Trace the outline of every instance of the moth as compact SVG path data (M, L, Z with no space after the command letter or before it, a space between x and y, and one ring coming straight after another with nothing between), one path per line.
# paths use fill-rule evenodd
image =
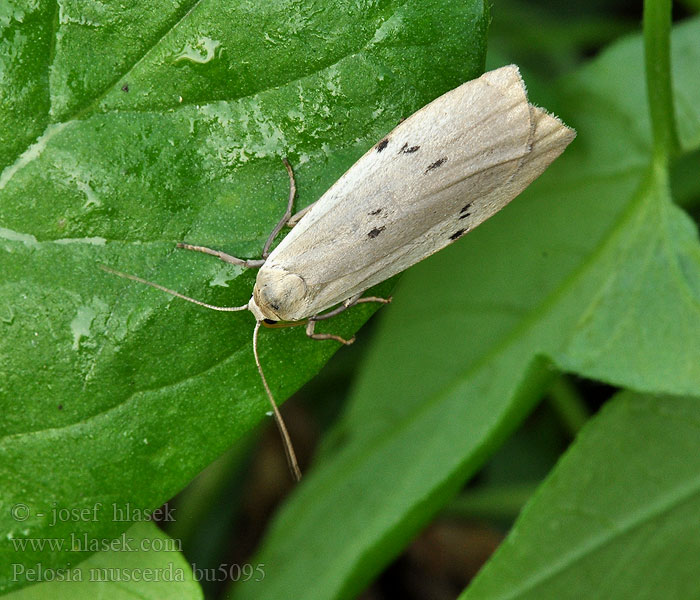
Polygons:
M526 89L517 66L510 65L489 72L446 93L407 118L363 155L319 200L293 217L291 212L295 195L294 177L288 161L284 160L291 181L287 212L270 234L260 259L241 259L207 247L181 243L179 247L212 255L228 263L259 269L250 301L241 307L221 307L204 303L144 279L107 268L112 273L143 283L213 310L232 311L250 310L256 320L253 335L253 355L285 446L288 462L296 480L301 475L288 432L261 367L257 347L260 324L272 322L306 322L307 335L316 339L330 339L347 344L354 340L314 332L315 324L361 302L388 302L378 297L362 298L362 293L457 240L504 207L546 169L574 138L576 133L552 115L528 102ZM294 227L273 251L269 250L275 238L285 225Z

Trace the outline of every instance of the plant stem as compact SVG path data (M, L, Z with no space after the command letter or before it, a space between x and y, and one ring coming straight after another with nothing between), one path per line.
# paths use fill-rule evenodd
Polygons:
M666 167L671 156L675 154L678 147L671 78L670 43L671 19L671 0L645 0L643 22L647 87L653 136L653 160L656 165Z

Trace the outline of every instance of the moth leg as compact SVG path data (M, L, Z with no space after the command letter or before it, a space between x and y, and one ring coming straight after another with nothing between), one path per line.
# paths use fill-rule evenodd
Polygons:
M311 208L317 203L315 202L302 209L289 218L289 219L286 223L286 227L293 228L300 221L302 217L306 215Z
M356 304L374 302L383 304L387 304L391 303L393 298L391 296L387 298L375 297L374 295L369 297L365 297L357 299L353 305Z
M177 247L183 249L201 252L209 255L214 256L227 263L250 268L258 268L262 266L269 253L270 246L279 232L290 219L296 191L295 179L290 165L286 158L282 158L283 162L289 175L290 181L290 188L288 204L286 211L282 218L271 232L263 248L262 259L241 259L220 251L206 247L184 243L178 243Z
M283 162L288 173L290 181L290 188L287 208L283 216L271 232L263 248L262 254L262 258L266 259L270 252L269 249L275 238L284 226L289 222L292 215L293 204L296 192L296 187L294 175L290 164L286 158L282 158Z
M282 158L290 178L290 192L287 210L281 220L273 230L267 240L263 252L263 258L266 258L269 253L269 247L276 236L283 227L293 228L307 213L316 203L316 202L300 210L292 215L293 201L295 197L296 187L294 175L290 165L286 158Z
M338 315L355 305L362 303L375 302L385 304L392 302L392 297L387 298L373 297L375 296L361 298L361 293L346 300L338 307L328 312L310 317L310 320L315 321L325 320Z
M317 320L309 319L306 328L306 335L312 339L319 340L334 340L342 344L347 345L351 345L355 340L355 336L347 340L339 336L331 334L323 333L315 333L314 331Z
M346 345L351 345L355 340L355 336L346 341L343 337L330 334L314 333L316 322L336 316L351 307L357 304L371 302L376 302L384 304L391 302L392 298L368 297L362 298L359 294L348 299L335 309L323 314L310 317L307 322L306 331L307 336L313 339L320 340L334 340Z
M242 266L248 268L259 268L266 262L262 259L241 259L217 250L211 249L206 247L184 243L176 243L178 248L200 252L217 257L218 258L227 263Z

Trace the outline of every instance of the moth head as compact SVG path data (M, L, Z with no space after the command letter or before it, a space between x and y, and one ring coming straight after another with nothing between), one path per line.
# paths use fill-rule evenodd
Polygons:
M256 318L262 317L276 321L295 321L306 317L305 311L307 291L307 287L303 278L280 267L269 267L263 266L258 273L253 293L252 303L261 315L256 314ZM255 309L251 305L251 310L256 313Z

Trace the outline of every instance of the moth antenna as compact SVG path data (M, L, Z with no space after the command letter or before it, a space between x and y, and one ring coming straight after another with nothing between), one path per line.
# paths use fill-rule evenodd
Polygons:
M189 302L202 306L206 308L219 311L230 312L240 311L248 309L248 304L236 307L225 307L213 305L206 303L184 295L178 292L134 275L129 274L115 270L104 265L98 265L101 269L109 273L147 285Z
M261 321L257 321L253 333L253 351L257 368L272 408L276 424L282 438L288 464L294 478L297 482L301 480L301 473L293 446L291 439L281 414L275 401L265 377L259 358L257 347L258 335L261 323Z

